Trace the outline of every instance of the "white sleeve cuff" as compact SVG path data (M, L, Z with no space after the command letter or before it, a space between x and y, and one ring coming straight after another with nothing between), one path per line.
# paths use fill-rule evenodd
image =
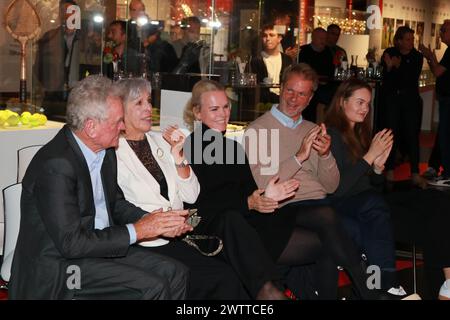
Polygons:
M126 226L128 230L130 237L130 245L136 243L137 239L137 237L135 229L133 225L134 224L126 224Z
M302 164L294 154L294 158L297 163L298 164L300 168L302 168Z

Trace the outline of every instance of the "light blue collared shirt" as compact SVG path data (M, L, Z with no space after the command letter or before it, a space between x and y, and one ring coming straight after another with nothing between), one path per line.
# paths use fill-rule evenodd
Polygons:
M90 175L92 187L94 203L95 205L95 213L94 228L100 230L110 226L109 221L109 217L107 209L101 174L101 169L106 152L105 150L100 151L97 153L93 152L90 148L86 146L82 140L80 139L72 132L73 135L82 152L87 163ZM126 226L129 232L130 238L130 244L136 243L136 232L132 224L127 224Z
M284 126L291 129L295 129L297 126L301 124L303 120L302 116L296 121L295 121L291 118L283 113L278 109L278 104L274 104L271 109L271 114Z
M301 124L303 120L302 116L296 121L295 121L290 117L281 112L278 108L278 104L274 104L271 109L271 114L284 126L288 128L293 129L297 128L297 126ZM300 167L302 167L302 162L301 164L295 155L294 154L294 158Z

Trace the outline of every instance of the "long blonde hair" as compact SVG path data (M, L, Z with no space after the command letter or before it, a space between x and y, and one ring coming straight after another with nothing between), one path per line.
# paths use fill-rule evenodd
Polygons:
M188 102L184 110L183 118L185 123L190 130L194 130L194 123L195 121L194 108L196 112L200 110L201 104L201 97L203 93L214 91L225 91L224 86L213 80L205 79L201 80L195 84L192 90L192 94L191 98Z

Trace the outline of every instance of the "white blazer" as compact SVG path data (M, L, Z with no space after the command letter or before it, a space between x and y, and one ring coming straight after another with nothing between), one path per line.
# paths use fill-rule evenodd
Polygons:
M150 212L159 209L168 210L169 207L173 209L183 209L183 201L187 203L195 203L200 191L200 187L197 178L192 169L190 171L190 176L185 179L181 178L177 173L174 160L170 152L170 146L162 137L161 133L157 132L148 132L146 136L151 148L154 157L158 163L165 177L168 187L168 194L169 200L165 199L160 193L160 185L145 167L138 158L127 142L125 138L121 137L119 141L119 146L116 152L117 156L118 172L118 182L127 200L146 211ZM154 245L163 245L154 243Z

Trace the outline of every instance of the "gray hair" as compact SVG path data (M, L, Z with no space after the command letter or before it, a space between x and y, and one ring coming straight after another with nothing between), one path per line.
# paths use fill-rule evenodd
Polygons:
M151 94L151 85L149 81L143 78L129 78L121 80L117 83L117 87L120 93L124 107L125 111L127 107L127 104L131 101L138 99L143 92L148 92L146 93Z
M117 90L110 79L99 75L91 75L78 82L70 92L67 105L66 117L67 125L74 130L80 130L84 127L85 123L88 119L94 119L100 121L104 121L107 119L109 112L109 106L107 102L108 97L120 96Z

